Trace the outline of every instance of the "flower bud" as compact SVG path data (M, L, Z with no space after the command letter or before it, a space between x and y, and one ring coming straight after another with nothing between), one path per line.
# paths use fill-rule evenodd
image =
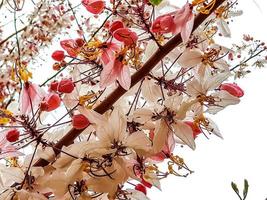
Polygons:
M50 83L49 88L50 91L57 91L58 86L59 82L58 81L54 81Z
M48 97L46 101L47 105L47 110L45 111L49 111L48 112L56 109L60 106L61 102L61 100L58 94L54 93L51 93Z
M63 79L59 82L57 90L59 91L57 92L66 93L71 93L74 89L75 86L72 80L70 79Z
M7 141L12 142L14 142L18 140L20 135L20 132L16 129L12 129L8 131L6 135L6 137Z
M62 62L60 61L64 60L65 56L64 51L60 50L55 51L53 52L51 57L55 60L59 62Z
M72 124L75 129L83 129L90 125L90 123L87 117L81 114L76 114L78 115L74 115L72 118Z
M244 94L244 92L237 84L233 83L223 83L225 84L221 84L219 88L220 90L224 90L231 94L232 95L236 97L242 97Z
M118 20L114 21L111 25L110 24L109 31L112 33L118 29L121 28L125 27L124 26L122 22Z

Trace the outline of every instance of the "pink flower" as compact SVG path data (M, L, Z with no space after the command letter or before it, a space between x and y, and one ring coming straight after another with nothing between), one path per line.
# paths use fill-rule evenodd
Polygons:
M165 145L163 147L162 151L159 152L154 155L153 155L149 157L150 159L155 161L162 162L164 159L169 158L174 149L175 145L175 143L174 138L172 134L168 134L167 140L165 141ZM154 137L154 131L150 131L149 135L151 139L152 141Z
M68 39L60 41L60 44L63 49L67 51L67 52L70 56L75 57L79 54L81 47L81 39L77 39L75 40L71 39Z
M116 81L117 79L119 83L125 90L128 90L130 88L131 84L131 77L129 67L123 64L123 55L120 55L115 58L115 59L111 61L106 65L104 66L102 71L100 75L100 87L103 88L104 88Z
M160 16L153 22L151 29L152 32L157 33L163 34L166 33L171 33L176 34L181 33L181 35L183 42L187 42L191 34L193 28L194 22L194 15L192 11L193 9L191 5L192 4L187 3L180 9L174 12Z
M133 44L135 44L138 39L138 37L136 33L127 28L120 28L113 32L113 34L114 38L121 42L122 42L126 45L129 46Z
M244 92L237 84L233 83L223 83L225 84L221 84L219 89L221 90L225 90L226 91L232 95L239 98L243 96L244 94Z
M105 2L102 0L82 0L82 4L87 10L88 11L92 13L93 14L98 14L102 12L104 10L105 6Z
M175 13L174 20L175 26L174 33L176 34L181 33L181 35L183 42L187 42L190 36L193 29L194 21L194 15L192 11L193 9L192 5L188 3L186 3L182 8L177 10Z
M22 89L20 103L20 110L22 114L26 114L30 112L34 107L38 105L40 101L44 98L45 94L45 93L38 85L28 82L26 82L23 87Z
M101 60L105 66L107 64L112 60L115 59L115 51L119 51L120 49L120 48L117 44L112 42L107 42L109 43L104 43L98 48L101 48L102 51Z
M169 14L165 15L163 15L158 17L153 23L152 26L151 31L155 33L159 33L161 34L173 32L175 24L174 25L174 20L173 16L172 16Z

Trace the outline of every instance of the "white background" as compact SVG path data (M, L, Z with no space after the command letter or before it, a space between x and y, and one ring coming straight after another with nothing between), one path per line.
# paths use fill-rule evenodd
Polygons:
M181 178L172 176L165 181L162 181L162 192L155 189L148 191L148 196L154 200L161 200L165 199L174 200L238 200L238 198L231 189L231 181L235 182L239 185L242 194L244 177L248 180L250 185L247 200L264 200L267 196L267 103L267 69L256 69L244 79L236 81L245 91L245 95L241 100L239 105L227 108L212 118L218 125L224 137L224 141L212 136L209 141L204 137L200 137L196 140L197 148L194 152L188 149L176 153L183 156L189 167L195 171L195 173L186 178ZM232 31L232 41L236 42L241 41L242 33L251 34L255 38L267 41L267 15L266 11L267 5L267 0L239 0L239 7L245 12L242 16L236 19L231 23ZM172 0L172 3L177 4L178 0Z

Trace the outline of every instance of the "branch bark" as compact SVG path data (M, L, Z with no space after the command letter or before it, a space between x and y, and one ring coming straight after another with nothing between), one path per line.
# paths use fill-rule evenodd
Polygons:
M142 68L132 75L131 80L131 87L132 87L145 77L163 58L177 46L182 43L182 39L180 34L175 36L153 54L149 60L144 64ZM109 110L112 106L120 97L126 93L126 89L125 91L120 85L100 104L94 109L98 113L102 114ZM62 149L63 145L68 146L73 143L76 137L77 137L82 133L84 129L83 130L71 129L55 146L54 150L57 155L60 152L56 149ZM198 14L195 20L194 24L193 31L197 29L206 18L217 8L226 0L217 0L213 8L209 14ZM45 166L49 164L49 162L45 160L41 159L36 162L34 166Z

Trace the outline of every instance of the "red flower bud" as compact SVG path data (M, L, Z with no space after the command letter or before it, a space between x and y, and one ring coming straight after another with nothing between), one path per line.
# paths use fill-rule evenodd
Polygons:
M58 81L54 81L50 83L49 88L50 91L57 91L58 86L59 82Z
M125 27L124 26L122 22L118 20L114 21L111 25L110 24L109 31L112 33L118 29L121 28Z
M65 54L64 56L64 51L60 50L55 51L53 52L51 57L55 60L61 62L63 59L64 61Z
M51 93L48 97L46 101L47 105L47 110L45 110L49 112L56 109L60 106L61 102L61 100L58 94L54 93Z
M225 90L226 91L232 95L236 97L242 97L244 94L244 92L237 84L233 83L223 83L225 84L221 84L219 89L221 90Z
M76 114L78 115L74 115L72 118L72 124L75 129L83 129L90 125L90 123L87 117L81 114Z
M135 190L142 192L146 195L147 193L146 187L145 186L141 184L138 184L135 186Z
M189 121L185 121L184 123L191 127L191 128L193 132L193 137L196 138L196 136L200 134L201 132L202 134L202 131L198 125L197 123Z
M7 141L12 142L14 142L18 140L20 135L20 132L16 129L12 129L8 131L6 135L6 137Z
M57 92L66 93L71 93L74 89L75 86L72 80L70 79L63 79L59 82L57 90L59 91Z

